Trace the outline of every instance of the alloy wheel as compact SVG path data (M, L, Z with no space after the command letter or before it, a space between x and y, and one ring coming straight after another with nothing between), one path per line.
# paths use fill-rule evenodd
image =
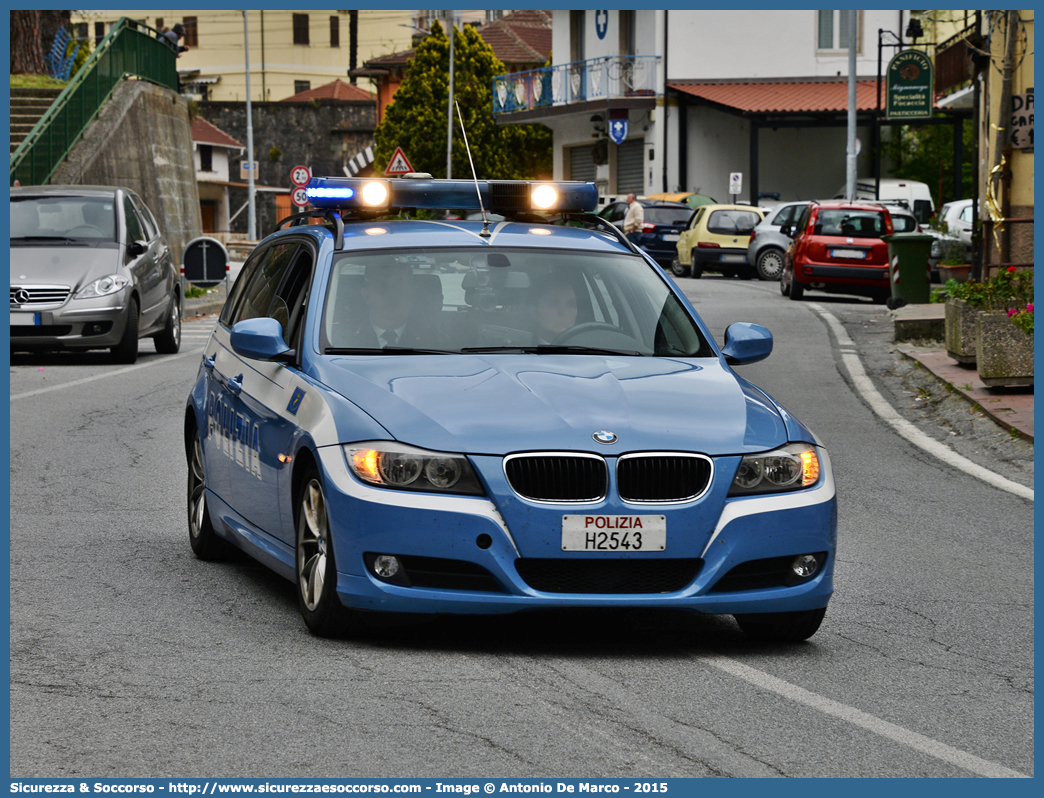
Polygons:
M299 527L297 549L298 581L302 599L306 608L314 612L320 605L327 571L327 559L329 548L329 530L325 502L321 486L317 479L312 478L307 484L302 492L299 519Z

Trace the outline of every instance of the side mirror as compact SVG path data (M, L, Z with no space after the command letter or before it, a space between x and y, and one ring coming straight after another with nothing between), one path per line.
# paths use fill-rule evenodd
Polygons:
M773 338L771 332L763 326L751 323L739 322L731 325L725 330L724 343L722 353L729 365L743 365L756 362L767 358L773 349Z
M781 226L780 231L783 235L789 238L794 238L794 226L789 224Z
M285 362L287 353L292 352L284 341L282 326L278 320L267 317L242 320L233 326L230 337L230 344L235 353L245 358L256 360Z
M137 258L146 252L148 247L146 242L142 240L137 240L128 245L127 250L128 257Z

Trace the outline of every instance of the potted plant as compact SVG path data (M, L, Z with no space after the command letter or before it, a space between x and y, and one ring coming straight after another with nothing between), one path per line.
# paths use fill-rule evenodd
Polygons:
M949 278L945 285L946 300L945 315L945 342L948 356L959 363L970 366L976 363L976 328L978 311L984 306L986 290L984 283L971 281L961 282L954 278Z
M946 236L940 239L942 256L937 266L941 280L945 283L952 279L958 282L964 282L968 280L971 264L967 262L966 252L967 248L964 242L958 238L950 236Z
M1013 266L1009 266L984 284L985 291L983 305L977 316L976 347L976 363L980 378L989 387L1032 385L1034 364L1033 325L1034 320L1033 299L1033 271L1019 271Z

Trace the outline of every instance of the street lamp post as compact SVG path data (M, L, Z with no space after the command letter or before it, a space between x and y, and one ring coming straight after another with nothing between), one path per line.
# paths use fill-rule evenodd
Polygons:
M250 69L247 10L243 10L245 58L246 95L247 148L248 181L248 238L251 242L256 240L255 177L253 168L254 160L252 113L250 90Z
M446 178L452 179L453 123L454 93L454 53L455 27L454 12L450 10L448 19L449 29L449 86L448 109L447 161Z

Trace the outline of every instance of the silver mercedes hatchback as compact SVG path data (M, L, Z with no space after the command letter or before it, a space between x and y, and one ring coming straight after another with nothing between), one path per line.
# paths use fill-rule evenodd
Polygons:
M125 188L84 186L37 186L11 188L10 263L10 351L108 348L117 362L132 363L137 359L139 338L152 337L159 354L177 353L181 337L181 296L179 275L155 217L135 193Z

